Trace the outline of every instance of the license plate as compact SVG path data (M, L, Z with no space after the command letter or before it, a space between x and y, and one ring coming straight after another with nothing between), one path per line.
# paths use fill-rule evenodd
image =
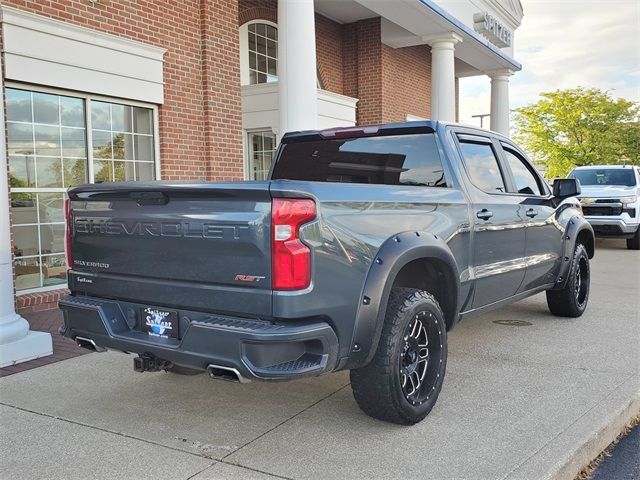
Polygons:
M168 310L156 307L143 307L141 310L141 318L142 330L148 333L148 335L166 338L178 338L179 334L179 328L178 315L176 311Z

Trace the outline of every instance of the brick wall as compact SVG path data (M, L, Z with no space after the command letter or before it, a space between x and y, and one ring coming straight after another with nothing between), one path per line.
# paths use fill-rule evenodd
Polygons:
M16 297L16 304L15 306L17 313L21 314L47 310L57 308L58 300L70 292L66 289L58 289L56 290L20 295Z
M162 2L143 0L92 2L73 0L51 0L43 1L3 0L3 4L49 17L167 49L164 60L165 101L159 112L161 169L163 177L167 179L242 179L242 148L238 54L237 0L178 0Z
M382 119L382 104L383 100L382 77L382 45L380 39L380 18L371 18L348 24L344 26L343 58L344 68L344 90L345 94L359 99L357 111L357 123L361 125L365 124L380 123Z
M242 25L246 22L259 19L268 20L277 24L277 0L238 0L238 25Z
M343 26L342 50L344 94L359 99L357 115L358 124L366 124L405 121L408 114L429 118L431 114L431 58L430 47L425 45L395 49L381 42L380 18L371 18Z
M238 0L201 0L201 25L202 79L204 103L205 133L205 147L207 162L207 179L216 180L236 180L244 178L244 164L242 154L242 126L240 78L238 15Z
M344 94L344 85L343 74L344 70L343 59L343 36L344 26L321 15L315 14L316 40L316 51L318 71L324 89L335 93Z
M423 45L395 49L386 45L382 45L382 81L383 87L382 122L401 122L406 121L406 114L429 118L431 114L431 51L429 46Z

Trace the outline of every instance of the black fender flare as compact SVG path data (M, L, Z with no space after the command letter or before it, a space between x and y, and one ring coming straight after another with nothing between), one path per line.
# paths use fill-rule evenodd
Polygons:
M551 289L561 289L565 287L568 279L568 273L575 248L576 243L579 238L586 239L586 247L589 258L593 258L595 246L595 235L592 227L584 217L577 215L573 215L567 223L563 236L562 262L560 268L554 287Z
M458 298L460 287L459 272L454 256L444 240L430 233L411 231L397 234L386 240L379 249L368 271L359 301L350 348L350 354L345 368L359 368L370 362L374 355L380 338L390 292L397 275L404 266L417 259L434 259L445 265L451 278L449 288L450 301L453 307L451 326L457 321L458 311Z

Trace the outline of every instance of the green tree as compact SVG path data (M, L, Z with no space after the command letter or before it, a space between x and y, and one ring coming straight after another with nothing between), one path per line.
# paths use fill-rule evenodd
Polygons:
M548 178L564 177L575 166L602 164L640 164L640 124L638 123L639 105L634 102L622 99L613 99L608 92L596 89L580 88L541 93L542 98L535 103L515 110L515 139L526 147L530 151L536 162L545 164Z

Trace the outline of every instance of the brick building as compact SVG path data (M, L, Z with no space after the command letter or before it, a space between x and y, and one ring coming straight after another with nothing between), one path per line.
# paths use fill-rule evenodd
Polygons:
M284 131L432 118L452 121L456 119L458 78L487 74L492 79L491 128L508 134L508 76L521 68L513 58L513 33L523 17L519 0L212 0L155 1L141 0L3 0L1 33L4 125L2 160L7 159L10 208L1 202L2 268L11 271L14 285L0 282L5 306L0 306L0 326L15 314L2 311L13 298L18 312L54 307L65 286L63 193L69 185L88 182L134 180L236 180L265 178L278 138Z

